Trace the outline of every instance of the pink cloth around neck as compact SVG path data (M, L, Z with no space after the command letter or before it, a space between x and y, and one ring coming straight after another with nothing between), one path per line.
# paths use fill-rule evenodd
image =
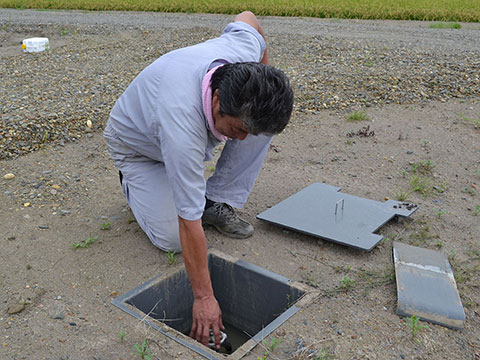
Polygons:
M215 127L212 110L212 91L210 83L212 76L216 69L222 65L218 66L213 68L207 72L203 79L202 84L202 97L203 107L204 113L206 117L209 129L216 138L221 141L226 141L231 139L220 133Z

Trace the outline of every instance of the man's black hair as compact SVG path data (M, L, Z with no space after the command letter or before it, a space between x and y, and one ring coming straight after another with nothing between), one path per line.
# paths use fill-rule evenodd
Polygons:
M282 132L288 123L293 109L294 96L287 77L282 71L266 64L251 62L227 64L220 67L213 73L211 81L212 94L218 89L220 105L220 114L241 118L250 134L276 134Z

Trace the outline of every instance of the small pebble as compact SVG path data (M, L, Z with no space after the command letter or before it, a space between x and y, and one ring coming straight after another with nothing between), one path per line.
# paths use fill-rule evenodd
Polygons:
M16 304L11 304L9 305L7 310L8 314L12 315L15 314L19 313L25 309L25 308L24 304L18 303L14 303Z
M42 229L49 229L49 226L47 225L39 225L39 228Z
M6 174L2 177L6 180L10 180L15 178L15 175L12 173L8 173Z
M408 154L410 155L414 153L413 152L412 150L408 150L407 153Z
M64 315L62 313L58 313L54 315L53 319L59 320L63 320L64 319Z

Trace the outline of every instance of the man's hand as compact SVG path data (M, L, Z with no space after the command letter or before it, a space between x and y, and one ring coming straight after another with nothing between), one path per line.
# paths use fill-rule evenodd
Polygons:
M204 298L194 299L192 314L193 321L190 336L203 344L203 345L208 346L210 334L210 329L212 329L214 334L216 349L220 348L220 341L221 339L220 330L225 330L222 322L221 311L217 301L214 296Z
M213 290L208 269L208 260L206 240L201 223L201 220L191 221L178 217L179 221L179 231L185 265L191 283L194 296L194 302L192 312L192 328L189 336L208 346L210 329L214 332L216 348L220 348L220 330L224 329L221 317L221 311L217 301L214 296Z

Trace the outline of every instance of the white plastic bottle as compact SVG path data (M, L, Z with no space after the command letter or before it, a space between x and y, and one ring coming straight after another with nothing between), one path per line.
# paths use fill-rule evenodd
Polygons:
M22 44L22 48L24 52L40 52L45 50L49 50L49 39L44 37L34 37L36 38L31 38L23 40Z

